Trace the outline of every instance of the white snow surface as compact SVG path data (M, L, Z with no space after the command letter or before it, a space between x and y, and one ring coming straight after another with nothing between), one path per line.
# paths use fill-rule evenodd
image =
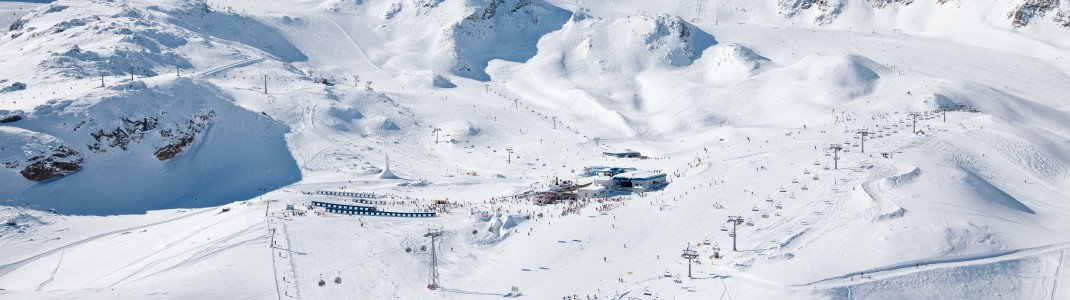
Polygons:
M1070 77L1070 4L1065 1L846 0L612 1L532 0L332 0L146 1L63 0L49 3L0 2L0 225L0 299L474 299L512 297L539 299L854 299L1070 299ZM537 205L523 194L547 189L556 179L580 180L584 166L623 166L669 174L665 190L586 202ZM348 202L348 197L309 194L318 191L372 193L381 211L429 211L444 200L452 204L432 218L332 215L310 201ZM51 157L80 164L79 170L39 182L20 173L28 164L68 148L78 153ZM431 250L428 228L443 230L437 245L441 289L429 290ZM639 149L646 159L607 157L604 149ZM743 216L734 252L728 216ZM697 250L690 278L683 249ZM829 144L843 146L835 162Z

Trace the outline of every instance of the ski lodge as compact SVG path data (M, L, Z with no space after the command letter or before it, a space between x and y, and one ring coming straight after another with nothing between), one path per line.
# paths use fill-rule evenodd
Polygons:
M593 179L592 184L580 188L575 191L578 198L595 198L606 197L616 192L622 192L626 193L637 192L643 192L660 189L664 187L668 184L666 173L637 170L632 169L631 171L624 172L612 175L607 172L601 173Z
M641 156L640 152L629 149L622 150L608 150L603 152L604 155L609 156L620 158L636 158Z

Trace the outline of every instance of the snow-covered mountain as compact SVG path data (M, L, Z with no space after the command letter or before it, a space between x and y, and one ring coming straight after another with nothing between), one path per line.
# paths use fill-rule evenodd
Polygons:
M342 298L401 299L502 297L515 285L525 297L701 298L727 294L734 298L1063 298L1070 295L1070 192L1070 2L1063 0L733 0L723 1L419 0L59 1L46 3L0 2L4 25L0 43L0 220L11 220L0 227L0 298ZM560 192L562 179L590 189L602 181L581 174L596 165L664 172L671 183L661 190L545 205L536 195ZM348 201L337 192L356 192L383 211L440 211L433 219L337 216L311 201ZM438 258L443 289L428 291L429 228L443 229ZM732 251L727 216L740 216L738 251ZM698 251L694 278L687 278L683 248ZM606 157L622 148L641 152L644 159Z

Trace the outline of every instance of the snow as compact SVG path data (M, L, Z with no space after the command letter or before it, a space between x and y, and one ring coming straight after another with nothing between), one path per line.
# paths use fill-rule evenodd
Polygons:
M1018 5L1003 1L596 1L547 0L219 1L61 1L28 8L22 2L0 2L4 25L23 20L0 37L0 219L0 298L263 298L474 299L503 297L515 286L527 298L619 299L776 298L803 299L854 298L1065 298L1069 290L1070 213L1070 83L1070 40L1058 17L1067 4L1018 25L1008 16ZM591 183L585 166L609 166L663 172L671 183L660 191L536 206L532 194L563 186L560 181ZM317 191L365 193L383 211L412 212L439 210L435 218L398 218L331 214L309 206L313 200L347 204L353 197L321 195ZM20 173L27 163L80 162L80 169L34 181ZM443 230L437 246L442 290L429 290L430 229ZM640 149L645 158L615 158L602 155L606 149ZM681 252L687 247L698 252L691 279ZM742 216L733 252L728 216ZM834 168L829 144L843 145ZM598 192L602 186L576 186L581 193ZM869 131L862 154L858 130Z

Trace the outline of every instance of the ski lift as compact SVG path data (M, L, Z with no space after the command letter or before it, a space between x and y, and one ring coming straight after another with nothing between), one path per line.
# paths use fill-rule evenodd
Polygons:
M805 169L803 173L805 175L809 175L810 173L811 172L807 169Z
M754 224L753 221L747 221L746 224L748 226L752 226L753 228Z
M723 231L728 231L728 228L724 225L723 224L720 230Z
M773 202L773 199L771 197L767 197L766 202Z
M752 211L759 211L759 209L755 206L753 206L752 209Z
M762 213L761 216L763 218L769 218L769 217L768 213Z
M338 274L334 280L334 283L339 284L340 284L342 280L341 280L340 276L340 272L339 270Z
M804 185L805 186L803 186L799 189L806 191L804 190L808 190L808 187Z
M775 207L777 209L781 209L783 208L782 204L778 202Z
M323 287L327 284L326 283L323 279L322 276L322 274L320 274L320 278L318 284L318 286Z
M792 183L799 183L799 180L797 178L793 178L792 181Z
M815 162L813 163L815 166L819 166L821 165L820 162L815 160Z
M779 191L780 192L782 193L787 192L785 188L781 187Z
M819 180L819 177L815 175L813 178L814 181Z

